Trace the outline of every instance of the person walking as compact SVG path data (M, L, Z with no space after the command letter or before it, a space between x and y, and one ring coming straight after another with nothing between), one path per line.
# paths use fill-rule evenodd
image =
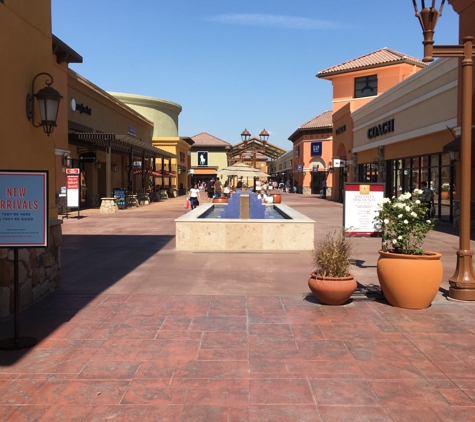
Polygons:
M219 178L220 177L216 177L216 180L214 186L214 197L217 198L221 198L222 184Z
M327 185L326 180L325 178L322 182L321 187L321 197L322 199L326 199Z
M212 180L208 180L206 184L206 189L208 200L209 203L212 199L214 195L214 179L210 179Z
M431 218L431 209L434 205L434 194L432 190L428 187L428 183L426 181L422 181L421 183L421 187L422 193L421 202L423 202L427 208L427 218Z
M188 198L190 201L190 205L192 210L196 208L199 204L199 191L198 184L195 184L193 188L190 189L188 194Z

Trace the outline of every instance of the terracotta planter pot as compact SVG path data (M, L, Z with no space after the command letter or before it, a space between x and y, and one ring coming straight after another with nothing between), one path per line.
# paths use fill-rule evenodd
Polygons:
M442 191L441 194L441 200L445 200L449 199L449 192L447 191Z
M212 203L228 203L228 200L229 199L221 197L223 198L214 198L212 201Z
M441 283L443 275L443 267L440 259L442 255L440 253L429 251L425 251L425 255L408 255L385 252L381 250L379 252L380 256L377 265L377 274L381 288L387 300L392 306L411 309L424 309L430 306L437 293Z
M348 277L325 277L312 273L308 283L310 289L317 299L324 304L331 305L341 305L348 301L348 300L356 289L357 285L356 281L353 275L349 275Z
M281 195L280 193L273 193L269 195L272 197L273 197L273 202L276 204L280 204L282 200Z

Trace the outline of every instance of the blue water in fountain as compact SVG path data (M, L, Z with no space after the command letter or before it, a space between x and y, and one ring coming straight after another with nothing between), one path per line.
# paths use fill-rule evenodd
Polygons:
M242 192L235 192L229 200L227 205L220 205L216 204L198 218L215 218L236 219L240 219L240 200ZM250 195L250 219L289 219L291 218L274 206L267 206L262 203L261 199L258 198L258 194L251 192L246 192L245 195Z

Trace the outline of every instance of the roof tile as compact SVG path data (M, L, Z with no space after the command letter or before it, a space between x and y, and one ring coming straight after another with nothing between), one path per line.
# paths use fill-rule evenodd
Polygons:
M332 110L328 110L310 120L299 127L299 129L325 128L332 127Z
M213 146L224 147L232 144L229 144L229 143L216 137L205 132L201 133L191 137L191 139L195 142L193 146L193 147L208 146Z
M349 72L377 66L384 66L403 62L404 63L412 64L421 67L427 66L427 64L416 58L406 55L386 47L373 52L345 62L325 69L318 72L317 77L323 77L329 75Z

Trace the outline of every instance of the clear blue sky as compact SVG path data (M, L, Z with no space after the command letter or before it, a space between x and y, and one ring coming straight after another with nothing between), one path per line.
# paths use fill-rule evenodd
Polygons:
M419 58L423 57L422 34L411 0L180 0L80 0L52 0L53 33L84 57L82 64L71 64L71 68L104 90L144 95L165 99L179 104L184 108L179 117L179 136L192 136L205 131L232 144L240 142L240 133L246 128L255 136L264 128L270 133L269 142L288 150L292 145L288 138L299 126L323 112L331 109L332 83L315 77L318 71L385 47ZM458 15L447 4L434 32L436 44L458 44Z

